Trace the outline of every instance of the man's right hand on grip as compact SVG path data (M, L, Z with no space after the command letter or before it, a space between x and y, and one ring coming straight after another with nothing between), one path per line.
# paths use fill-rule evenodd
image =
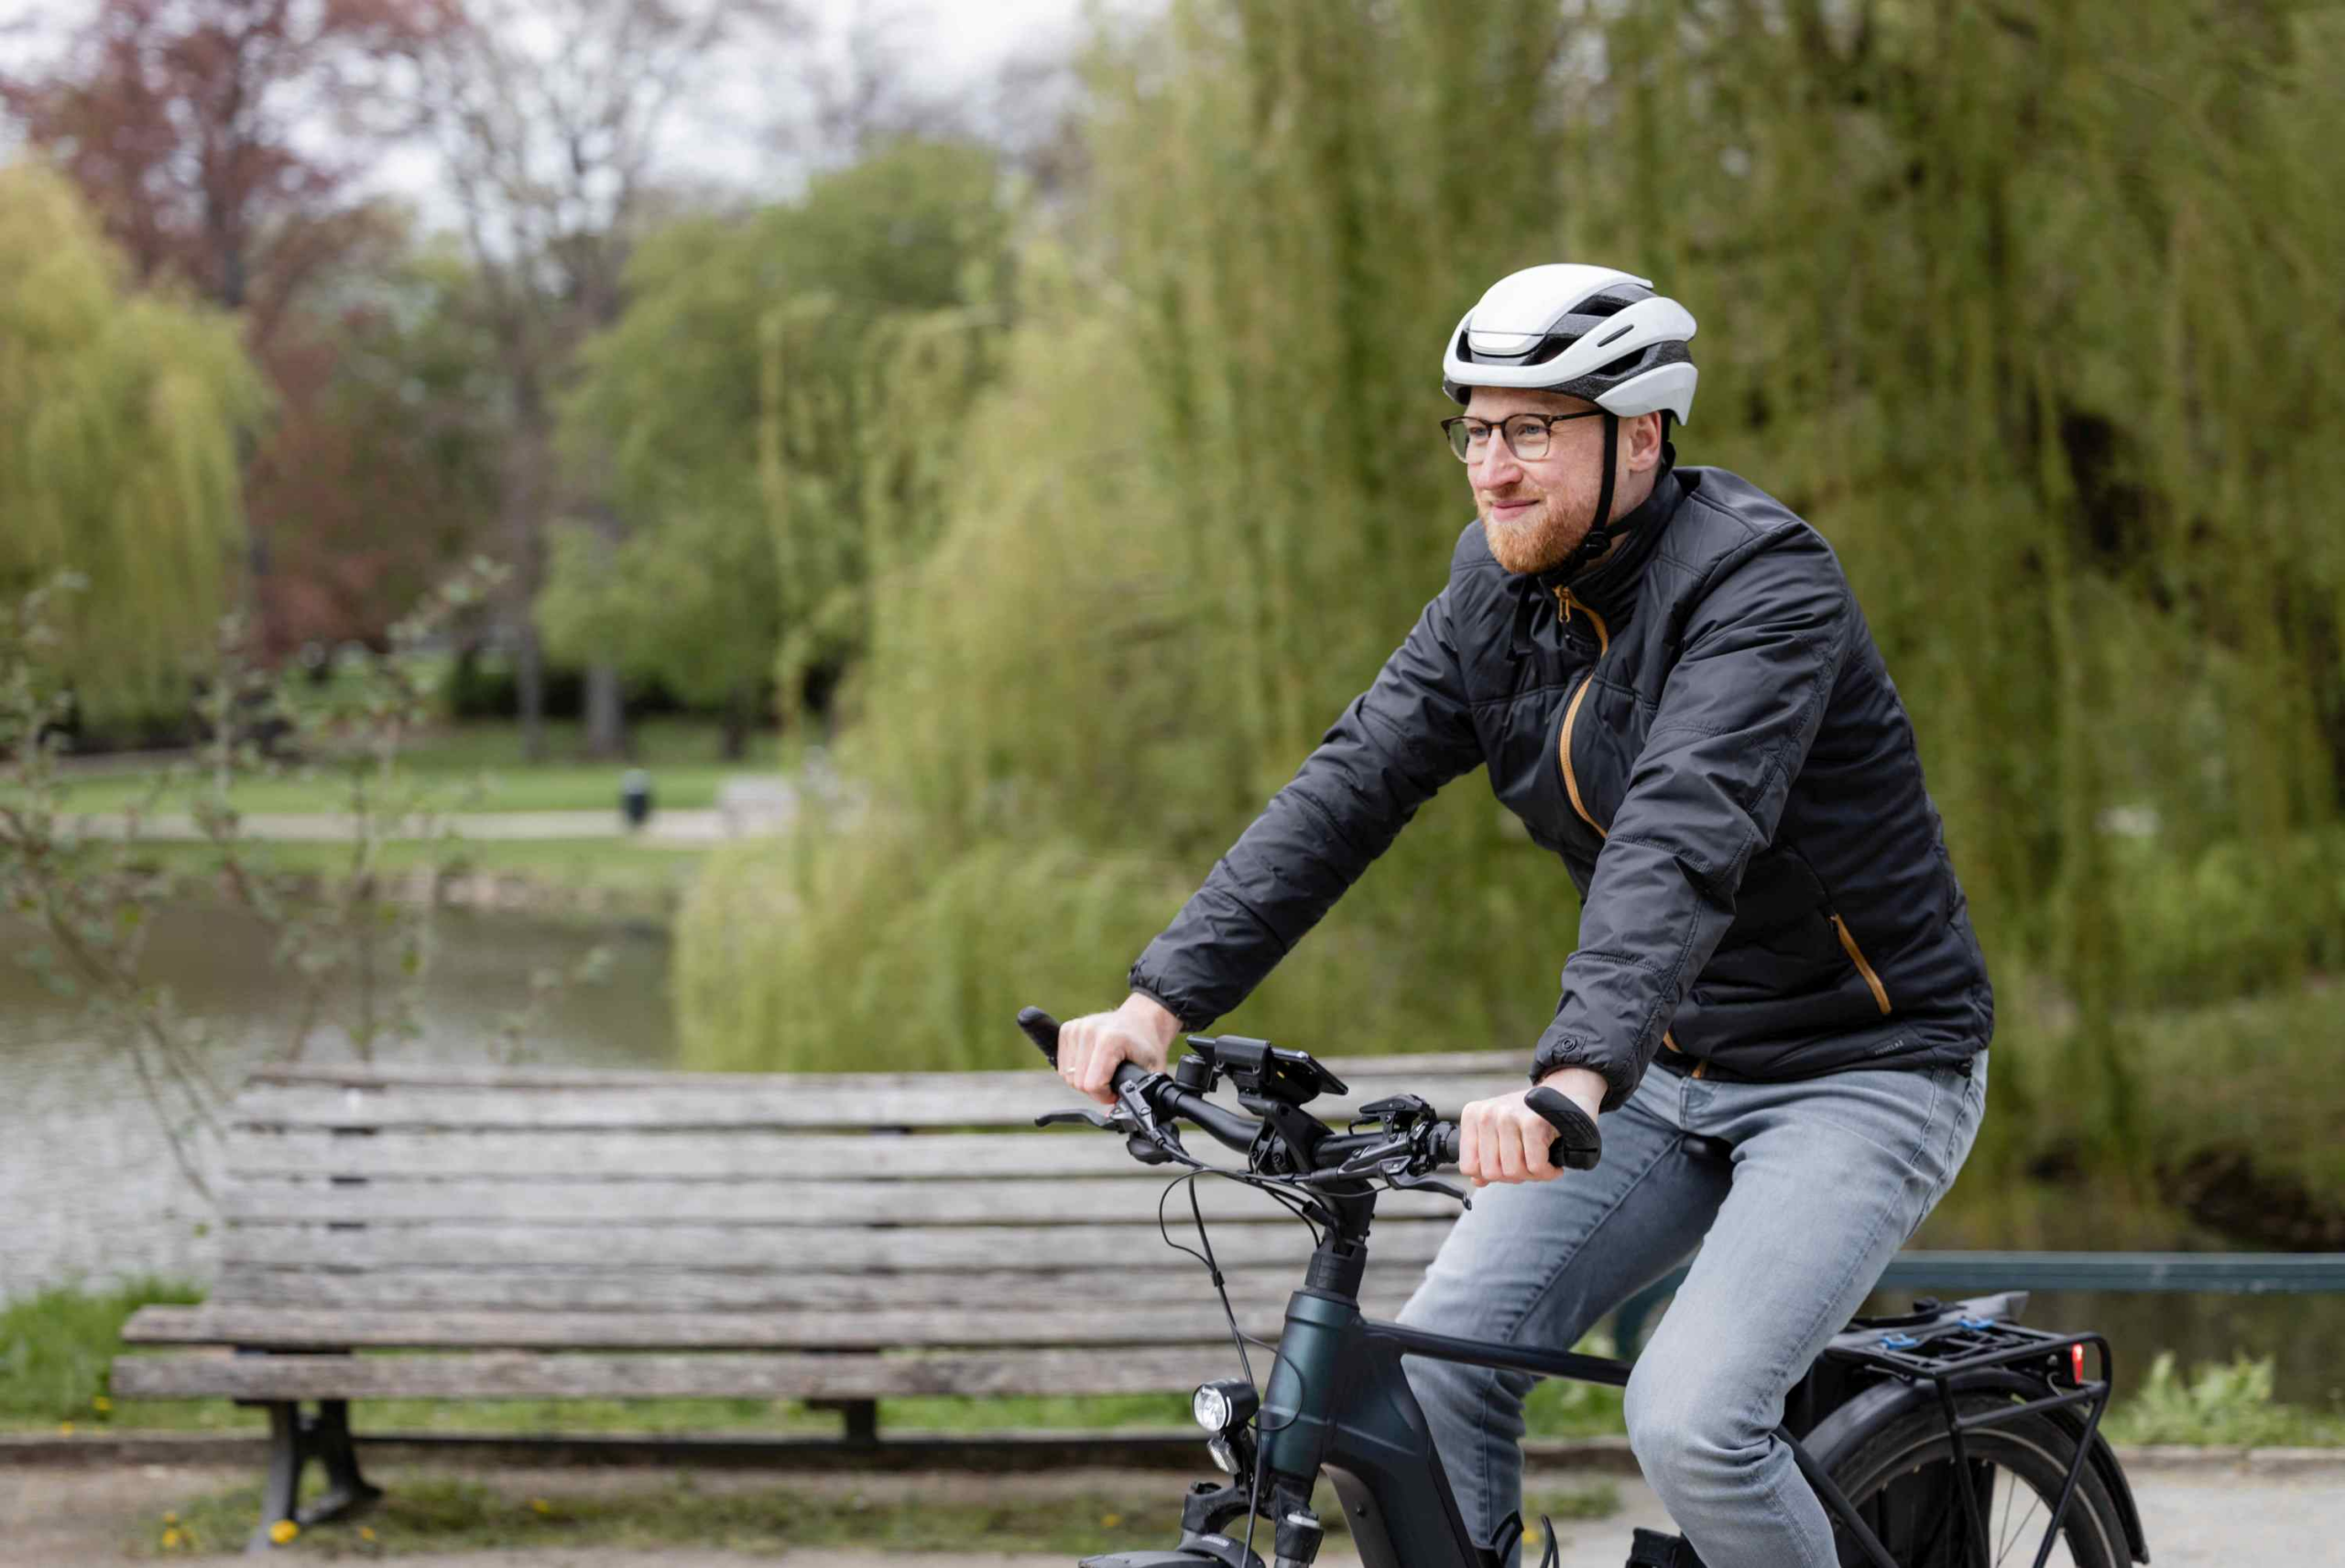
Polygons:
M1118 1009L1070 1019L1051 1029L1049 1016L1031 1007L1020 1015L1020 1024L1053 1061L1063 1081L1104 1105L1116 1103L1111 1083L1117 1067L1126 1061L1149 1073L1165 1070L1172 1044L1181 1032L1178 1018L1152 998L1134 992Z

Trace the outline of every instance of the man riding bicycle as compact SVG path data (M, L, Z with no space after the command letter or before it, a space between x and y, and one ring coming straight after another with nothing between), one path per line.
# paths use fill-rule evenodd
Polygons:
M1953 1181L1982 1116L1992 994L1902 704L1830 547L1784 506L1726 470L1675 467L1669 424L1690 417L1694 318L1629 273L1577 265L1530 267L1493 285L1448 340L1443 389L1466 411L1445 423L1479 514L1459 539L1446 583L1396 653L1132 968L1126 1003L1061 1028L1060 1074L1102 1102L1117 1062L1162 1069L1174 1039L1235 1008L1444 783L1480 764L1537 843L1560 855L1583 900L1578 937L1530 1075L1603 1120L1602 1162L1563 1181L1548 1158L1554 1127L1515 1093L1464 1107L1459 1168L1484 1192L1448 1237L1401 1321L1473 1339L1566 1348L1618 1302L1700 1250L1627 1389L1626 1421L1644 1475L1709 1568L1832 1568L1838 1562L1826 1513L1775 1433L1786 1394ZM1525 1374L1412 1359L1408 1369L1469 1527L1487 1545L1519 1507Z

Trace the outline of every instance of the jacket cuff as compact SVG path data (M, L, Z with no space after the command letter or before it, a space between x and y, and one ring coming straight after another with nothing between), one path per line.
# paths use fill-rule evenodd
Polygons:
M1635 1062L1606 1050L1595 1041L1551 1029L1542 1036L1529 1076L1534 1084L1561 1067L1581 1067L1598 1073L1606 1081L1607 1090L1599 1108L1605 1114L1614 1110L1630 1098L1641 1075Z
M1183 1033L1198 1032L1212 1023L1213 1015L1203 1013L1192 1006L1186 1006L1167 987L1143 973L1140 963L1135 963L1128 976L1128 990L1148 996L1173 1015Z

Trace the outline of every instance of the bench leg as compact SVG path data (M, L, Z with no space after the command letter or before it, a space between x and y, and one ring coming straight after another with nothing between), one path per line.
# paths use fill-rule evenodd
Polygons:
M806 1402L809 1410L836 1410L843 1416L843 1437L847 1443L867 1444L877 1443L878 1435L878 1401L872 1399L811 1399Z
M260 1523L248 1542L247 1552L266 1552L275 1546L269 1532L279 1520L291 1519L305 1529L340 1517L380 1497L382 1493L361 1475L348 1423L346 1400L321 1400L315 1415L304 1413L298 1402L272 1402L268 1406L271 1432L270 1460L264 1486ZM299 1501L301 1480L310 1462L314 1459L324 1467L329 1489L315 1502L303 1508Z

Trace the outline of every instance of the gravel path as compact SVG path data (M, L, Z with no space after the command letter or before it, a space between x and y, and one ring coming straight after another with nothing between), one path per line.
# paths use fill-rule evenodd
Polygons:
M2345 1535L2345 1454L2337 1465L2275 1475L2206 1462L2146 1467L2134 1474L2136 1491L2157 1568L2233 1568L2251 1563L2313 1564L2339 1562ZM82 1468L27 1467L0 1470L0 1568L97 1568L136 1561L122 1554L128 1531L173 1498L250 1482L250 1470L149 1465L94 1465ZM775 1560L700 1549L651 1552L567 1548L399 1557L403 1568L725 1568ZM1621 1511L1609 1519L1561 1525L1564 1568L1620 1568L1631 1526L1667 1524L1651 1492L1632 1478L1620 1478ZM909 1495L1019 1486L1102 1489L1176 1486L1175 1476L1093 1474L1035 1479L956 1475L807 1478L806 1485L853 1486L868 1493L903 1488ZM973 1552L910 1555L807 1549L782 1554L792 1568L1067 1568L1063 1557ZM498 1470L497 1485L527 1488L540 1481L576 1488L582 1473ZM657 1470L601 1472L596 1486L663 1486L668 1476ZM704 1476L705 1486L777 1485L775 1475ZM1354 1568L1355 1559L1331 1551L1320 1560L1330 1568Z
M640 833L629 829L614 809L455 813L443 818L441 824L463 840L565 840L632 838L635 842L673 844L714 843L750 833L771 831L787 813L753 816L714 809L664 809L655 811ZM240 818L240 832L248 841L347 843L354 831L346 818L332 814L254 812ZM200 841L207 835L192 817L180 813L158 813L140 820L141 837L153 841ZM126 822L118 813L93 813L71 818L69 824L80 834L94 837L121 837ZM418 833L392 833L393 840L420 837Z

